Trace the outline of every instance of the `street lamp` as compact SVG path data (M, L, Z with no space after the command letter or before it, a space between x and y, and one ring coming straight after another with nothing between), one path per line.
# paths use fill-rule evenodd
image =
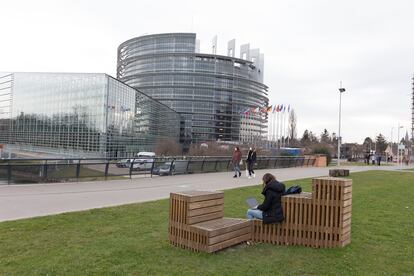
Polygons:
M341 138L341 97L342 93L346 91L345 88L342 88L342 81L340 84L339 93L340 91L339 108L339 124L338 137L338 141L337 158L337 166L340 166L340 156Z

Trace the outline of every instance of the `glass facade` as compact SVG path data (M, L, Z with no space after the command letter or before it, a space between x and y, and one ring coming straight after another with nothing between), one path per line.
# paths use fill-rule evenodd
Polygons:
M264 107L268 105L267 86L261 82L262 76L260 71L251 61L225 56L196 53L196 35L192 33L174 33L172 34L164 34L150 35L134 38L121 44L118 49L117 76L119 80L153 97L181 114L182 121L181 130L181 142L185 144L189 143L215 140L232 141L253 141L259 139L263 139L266 132L267 118L265 113L258 112L247 117L240 114L248 108Z
M153 150L156 142L161 139L173 139L178 141L180 118L178 114L166 106L105 74L43 73L12 73L10 74L0 74L0 100L0 130L0 143L12 144L20 149L51 153L74 155L112 157L128 156L140 151L146 151Z

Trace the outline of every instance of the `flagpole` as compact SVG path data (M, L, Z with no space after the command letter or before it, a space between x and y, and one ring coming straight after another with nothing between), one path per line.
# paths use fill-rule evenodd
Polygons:
M275 146L277 149L277 124L278 116L277 118L278 114L277 109L276 110L275 116L274 127L274 140Z
M284 120L283 125L283 146L286 147L286 107L283 112L284 119L283 122Z
M290 146L289 142L290 136L289 125L290 127L289 123L290 113L290 106L289 104L288 112L287 127L287 133L288 131L287 136L287 144L288 148Z
M281 147L280 146L279 141L279 125L280 127L279 122L279 110L277 113L277 124L276 128L277 126L276 136L276 140L277 148Z
M282 138L282 149L285 145L285 112L286 111L282 110L282 136L281 134Z
M272 125L273 121L272 123L272 119L269 115L269 120L268 125L269 129L268 127L268 140L271 141Z
M281 115L280 130L280 146L282 149L283 145L283 133L284 117L283 108L281 111Z
M272 128L272 145L274 144L275 136L275 114L273 109L272 118L272 125L273 123Z
M281 146L284 147L285 131L284 132L285 122L285 112L286 111L282 110L282 119L281 128L282 126L281 133L282 133L281 136L282 140L281 138Z

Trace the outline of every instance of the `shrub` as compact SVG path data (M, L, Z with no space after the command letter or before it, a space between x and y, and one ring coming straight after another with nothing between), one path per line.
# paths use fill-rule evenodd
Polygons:
M327 156L327 166L329 165L332 159L331 153L329 149L326 147L317 147L312 150L312 154L323 154Z

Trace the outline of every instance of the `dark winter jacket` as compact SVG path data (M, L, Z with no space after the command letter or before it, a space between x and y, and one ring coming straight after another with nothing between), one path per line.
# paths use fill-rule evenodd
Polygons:
M263 211L263 223L266 224L280 222L284 221L283 211L281 203L281 197L285 191L285 185L277 181L272 181L265 186L262 193L265 197L264 202L256 208Z
M251 149L248 153L247 161L250 162L256 162L256 151L251 151Z

